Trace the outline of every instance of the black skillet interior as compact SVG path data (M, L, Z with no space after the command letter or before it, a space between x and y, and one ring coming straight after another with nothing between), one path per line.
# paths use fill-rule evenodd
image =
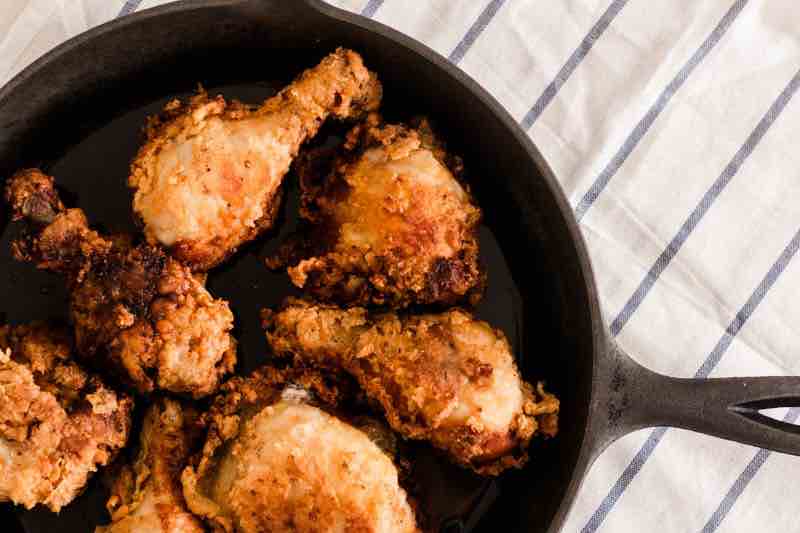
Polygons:
M566 494L575 471L587 421L592 362L592 333L589 301L574 242L550 185L534 164L530 150L507 125L504 116L426 58L372 31L328 18L299 4L261 0L248 2L202 2L145 13L119 23L104 35L65 52L9 92L0 93L0 177L24 166L40 166L54 175L69 204L83 208L92 222L107 230L135 230L130 213L130 197L125 185L128 164L141 141L141 129L147 115L158 110L170 96L189 94L199 82L209 90L256 103L339 45L357 49L385 84L384 117L401 121L419 114L428 115L452 151L464 157L469 181L486 218L481 231L482 258L489 272L489 287L477 314L505 332L514 345L524 375L530 380L543 379L562 399L562 428L557 440L535 444L529 466L488 483L446 464L423 446L418 455L428 512L439 526L452 517L464 517L468 529L485 532L503 522L506 531L545 531ZM296 223L296 184L291 174L278 230L258 240L209 276L212 293L230 300L236 316L240 351L239 373L251 370L264 361L268 351L258 321L259 308L278 305L286 295L294 293L284 274L266 271L262 259ZM65 316L66 296L59 279L10 259L9 241L19 229L6 223L8 212L3 208L0 262L0 318L11 323ZM45 511L16 512L26 532L87 531L104 518L102 485L96 478L84 495L57 517ZM340 133L332 126L325 135Z

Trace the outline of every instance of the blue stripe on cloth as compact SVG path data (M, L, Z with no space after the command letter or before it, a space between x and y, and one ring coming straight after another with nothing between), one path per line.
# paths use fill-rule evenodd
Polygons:
M703 528L701 533L711 533L715 532L746 488L770 456L772 452L764 449L760 449L735 481L717 508ZM794 424L800 416L800 408L791 408L782 421Z
M600 505L595 511L587 523L582 529L582 533L593 533L598 529L608 514L629 485L644 465L667 431L666 427L660 427L652 430L646 441L625 469Z
M555 77L546 88L520 122L520 126L526 131L531 128L544 110L550 103L563 85L590 51L594 44L609 26L612 21L627 3L628 0L614 0L590 30L559 71Z
M737 0L725 14L714 29L687 62L659 95L656 101L639 122L609 163L603 170L583 197L575 210L575 215L579 222L588 210L648 131L673 96L681 87L693 71L704 59L720 40L746 5L749 0Z
M384 0L369 0L365 7L361 10L361 15L367 17L372 18L377 10L379 9L384 2Z
M505 0L491 0L484 9L461 40L447 58L455 64L459 63L480 35L485 29L505 2Z
M704 195L667 246L657 259L611 324L610 329L613 336L617 336L645 298L657 280L667 267L718 197L754 150L768 130L784 109L800 85L800 71L798 71L770 107L732 159Z
M780 276L800 248L800 229L799 229L745 303L738 312L702 365L695 374L695 378L706 378L720 360L731 344L733 340ZM582 533L593 533L597 530L632 481L650 457L666 432L668 428L655 428L596 510L582 530Z
M117 16L118 17L124 16L134 12L138 8L142 1L143 0L126 0L120 11Z

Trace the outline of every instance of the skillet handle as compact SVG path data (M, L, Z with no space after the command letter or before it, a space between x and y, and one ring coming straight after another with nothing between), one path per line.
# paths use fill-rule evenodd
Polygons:
M592 412L598 414L599 424L594 449L597 454L614 440L632 431L648 427L663 426L681 428L788 454L800 455L800 426L763 415L759 410L782 407L800 407L800 377L765 377L690 379L670 377L650 371L637 363L612 342L607 364L595 381L595 397L597 401Z

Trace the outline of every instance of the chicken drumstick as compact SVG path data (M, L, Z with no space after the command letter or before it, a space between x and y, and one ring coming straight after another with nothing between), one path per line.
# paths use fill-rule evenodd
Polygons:
M62 273L66 278L71 295L70 314L74 326L79 354L99 365L101 360L106 361L142 393L158 388L199 398L215 391L222 377L233 369L235 362L235 341L231 335L233 315L226 301L213 298L204 287L204 279L156 247L146 244L134 245L128 236L105 237L90 229L85 214L79 209L65 209L56 192L53 178L35 169L19 171L6 183L6 199L11 206L14 219L26 219L34 230L25 238L13 243L13 254L19 260L33 262L40 268Z

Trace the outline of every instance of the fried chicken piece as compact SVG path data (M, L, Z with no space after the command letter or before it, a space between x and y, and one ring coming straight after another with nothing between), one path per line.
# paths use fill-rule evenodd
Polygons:
M368 120L350 131L342 152L332 157L318 151L301 158L297 166L302 192L301 216L309 225L301 238L266 263L273 269L289 263L288 273L293 283L320 299L346 304L383 304L401 307L413 304L477 302L482 293L484 277L479 266L478 227L481 215L468 190L459 182L462 166L460 159L447 154L424 119L415 127L400 125L380 125L379 116L372 114Z
M456 308L439 314L402 316L392 313L371 315L363 308L341 309L290 298L280 312L264 311L263 318L269 342L276 355L292 355L298 363L344 370L355 377L367 396L381 406L391 427L406 438L426 440L446 452L453 461L484 475L496 475L509 467L520 466L527 460L527 446L534 435L554 436L557 432L558 399L544 391L541 382L535 389L521 379L509 344L502 332Z
M65 209L56 192L53 178L35 169L19 171L7 183L6 198L12 209L14 219L26 219L35 230L12 245L15 258L35 263L40 268L62 273L66 278L71 293L70 314L75 330L78 353L98 366L107 365L119 372L141 392L150 392L156 387L197 398L215 391L222 377L233 369L235 362L235 341L231 335L233 316L226 301L213 298L204 287L204 278L165 254L159 248L146 244L134 245L128 236L105 237L90 229L84 213L78 209Z
M40 323L16 326L0 326L0 502L10 501L29 509L41 503L56 513L80 494L92 473L109 462L126 443L131 424L132 398L107 388L99 378L86 372L71 360L72 344L67 331Z
M112 521L110 525L97 527L94 533L203 533L204 529L200 520L188 511L182 492L180 477L189 456L201 443L196 411L172 399L161 398L148 408L143 424L137 458L132 465L126 465L120 469L114 482L107 505Z
M224 392L207 416L208 436L202 455L196 459L196 464L185 468L182 478L185 496L191 510L207 519L214 531L237 532L295 531L304 533L341 532L399 533L419 531L414 512L406 493L400 484L398 470L390 456L364 432L334 413L330 408L339 393L327 389L321 378L297 376L287 378L286 373L272 368L264 368L247 378L234 378L223 386Z
M258 108L235 102L227 103L222 96L211 98L203 91L185 103L175 100L167 105L162 116L151 120L147 130L147 140L132 163L129 184L135 191L133 209L143 222L148 241L168 247L174 256L200 272L221 263L240 246L272 226L280 203L280 185L301 145L316 134L325 119L331 116L341 119L356 117L379 106L382 89L374 74L368 71L358 53L339 48Z

